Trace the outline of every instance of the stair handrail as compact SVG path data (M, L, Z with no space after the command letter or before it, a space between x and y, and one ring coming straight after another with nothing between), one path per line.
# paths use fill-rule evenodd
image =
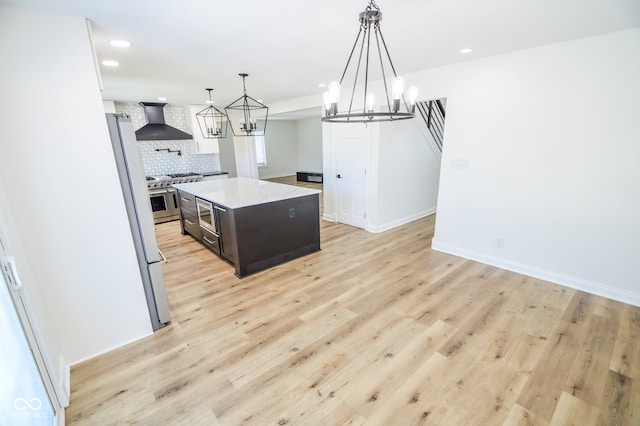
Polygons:
M445 114L445 109L443 104L440 99L435 100L418 102L417 104L418 110L423 119L426 123L427 127L439 150L442 151L443 138Z

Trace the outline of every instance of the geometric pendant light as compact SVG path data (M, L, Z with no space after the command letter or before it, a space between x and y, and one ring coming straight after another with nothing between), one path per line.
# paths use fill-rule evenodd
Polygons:
M225 112L227 113L232 130L234 136L245 136L264 135L265 133L268 114L268 107L257 100L247 95L245 79L249 75L245 73L239 73L243 80L243 87L244 91L242 96L225 108Z
M213 102L211 96L211 91L214 89L207 88L209 95L209 106L196 114L197 121L203 138L210 139L221 139L226 137L228 122L228 116L213 106Z

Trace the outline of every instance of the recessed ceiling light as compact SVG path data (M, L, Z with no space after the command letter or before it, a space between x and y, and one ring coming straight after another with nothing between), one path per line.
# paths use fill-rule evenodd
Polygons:
M118 47L128 47L132 44L131 43L125 40L113 40L109 43L112 45Z
M119 63L117 61L109 60L106 60L102 61L102 63L103 65L111 67L115 67L119 66Z
M157 99L160 101L165 101L168 99L165 97L158 97Z
M262 103L264 101L261 99L257 99L257 103L258 102Z
M471 53L473 50L470 48L465 48L461 50L460 49L460 53L464 54Z
M319 88L323 88L327 86L325 85L327 84L322 83L318 84L318 86Z

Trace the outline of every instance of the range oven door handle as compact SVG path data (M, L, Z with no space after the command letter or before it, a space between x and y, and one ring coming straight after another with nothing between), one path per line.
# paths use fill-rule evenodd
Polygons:
M168 192L167 189L153 189L148 191L150 196L166 194Z

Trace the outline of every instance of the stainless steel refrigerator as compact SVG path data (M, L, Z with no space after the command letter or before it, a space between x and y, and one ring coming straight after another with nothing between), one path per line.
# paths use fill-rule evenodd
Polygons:
M121 184L131 230L153 329L157 330L170 321L169 308L161 266L163 258L158 248L152 211L144 173L133 126L129 115L108 113L106 116Z

